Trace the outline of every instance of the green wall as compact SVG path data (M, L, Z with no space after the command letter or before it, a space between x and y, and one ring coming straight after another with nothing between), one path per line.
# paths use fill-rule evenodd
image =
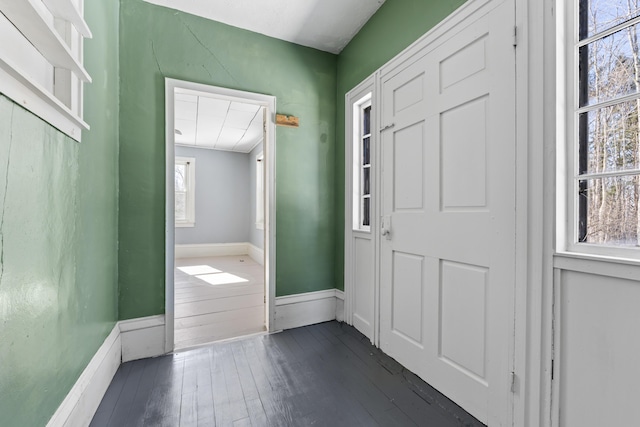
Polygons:
M136 0L128 0L121 3L120 38L120 143L119 268L119 311L121 320L164 313L164 251L165 161L164 78L168 77L277 96L277 112L300 116L300 128L277 128L277 162L276 191L277 237L277 296L334 288L335 206L334 184L336 94L336 56Z
M42 426L46 424L117 321L117 215L118 87L117 44L119 4L117 0L86 1L85 15L95 38L85 41L85 64L94 82L85 86L85 119L93 129L84 133L82 143L75 142L0 94L0 415L0 424L5 427Z
M467 0L388 0L365 25L341 53L338 58L337 71L336 167L335 188L336 229L335 250L335 281L337 289L344 289L344 245L345 149L345 110L344 105L346 93L440 22L453 11L463 4Z

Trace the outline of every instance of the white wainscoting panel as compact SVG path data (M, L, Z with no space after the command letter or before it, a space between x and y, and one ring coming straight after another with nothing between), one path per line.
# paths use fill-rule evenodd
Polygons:
M165 319L164 315L158 315L141 318L132 319L119 322L122 342L122 362L157 356L165 354L164 344L165 334Z
M638 331L640 327L640 281L630 280L572 271L558 271L557 276L555 303L556 314L555 363L557 383L554 404L561 409L557 426L617 426L637 424L636 420L640 418L640 389L637 382L640 376ZM601 411L607 407L616 409L612 411Z
M62 403L49 421L46 427L71 427L89 425L121 362L121 341L119 325L116 324L111 332L93 357L76 382Z

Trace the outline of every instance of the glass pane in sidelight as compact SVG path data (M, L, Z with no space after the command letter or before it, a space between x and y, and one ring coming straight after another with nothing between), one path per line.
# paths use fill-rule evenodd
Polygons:
M370 117L371 119L371 106L367 106L363 111L363 135L367 135L371 133L370 126L371 122Z
M363 168L363 195L369 195L370 193L370 168Z
M363 226L370 226L370 198L363 198L362 223Z
M368 137L363 139L363 146L362 157L363 157L362 161L363 165L369 165L370 163L370 137Z

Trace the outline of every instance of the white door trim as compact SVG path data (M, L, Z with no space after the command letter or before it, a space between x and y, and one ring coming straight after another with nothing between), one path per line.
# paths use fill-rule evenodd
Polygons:
M183 89L187 91L207 92L219 97L265 106L267 113L267 119L264 152L266 167L265 192L267 196L265 214L265 282L266 292L265 325L268 331L272 331L275 324L275 279L276 253L275 238L276 234L275 183L275 165L276 161L275 150L275 128L276 100L275 96L265 95L169 78L165 78L166 164L165 179L166 195L165 212L165 352L172 352L174 348L174 318L175 314L174 299L174 246L175 242L174 211L174 167L175 155L174 132L174 97L175 89Z

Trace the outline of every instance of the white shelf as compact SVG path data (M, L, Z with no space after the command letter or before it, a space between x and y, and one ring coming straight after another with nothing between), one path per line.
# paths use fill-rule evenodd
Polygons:
M2 90L5 95L17 103L28 109L35 114L80 143L83 129L89 130L89 125L39 84L20 73L15 65L0 57L0 81L2 81Z
M72 23L78 32L85 38L92 38L92 34L87 24L84 20L81 14L70 0L42 0L49 10L55 15Z
M40 0L0 0L0 10L24 35L34 46L53 66L70 70L86 83L91 81L89 74L75 57L53 26L52 18L47 15L48 11ZM52 3L65 3L65 0L51 0Z

